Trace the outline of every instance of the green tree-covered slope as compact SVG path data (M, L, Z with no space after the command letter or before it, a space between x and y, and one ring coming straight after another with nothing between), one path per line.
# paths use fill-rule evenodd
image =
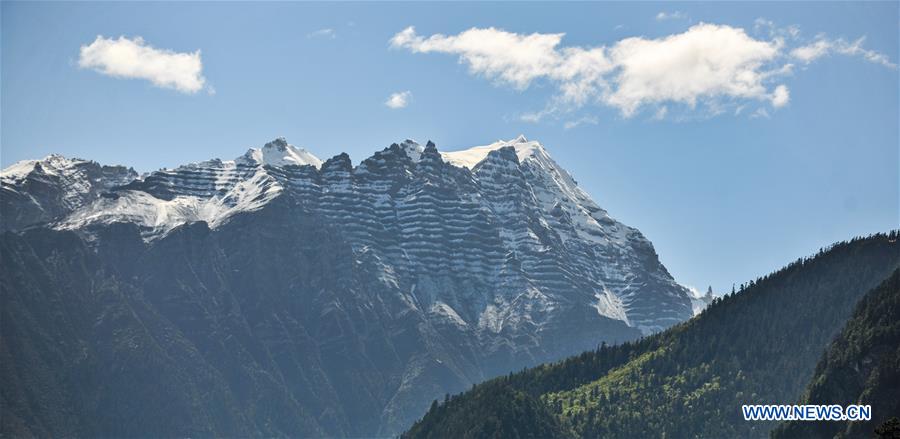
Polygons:
M860 298L890 275L900 264L900 249L895 232L839 243L810 258L800 259L778 271L754 281L736 293L717 300L698 317L662 333L632 343L599 349L550 365L541 366L482 384L433 410L407 432L406 437L447 437L443 432L456 432L468 425L485 423L487 418L496 418L500 427L522 425L527 421L508 408L508 395L522 393L542 403L559 425L559 436L606 437L758 437L767 435L776 423L743 421L740 409L742 404L786 404L798 401L825 348L845 324ZM492 435L522 437L518 430L493 430Z
M817 365L815 373L802 400L803 404L867 404L872 406L872 420L867 422L792 422L781 425L773 433L774 438L819 437L872 437L875 428L894 416L900 416L900 271L895 271L892 276L861 300L852 317Z

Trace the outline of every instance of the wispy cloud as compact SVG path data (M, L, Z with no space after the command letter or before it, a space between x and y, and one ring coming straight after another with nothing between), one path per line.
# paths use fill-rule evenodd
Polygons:
M770 38L792 39L794 40L799 38L801 33L799 26L795 25L785 26L779 26L773 21L762 17L755 19L753 29L757 33L763 32L767 33Z
M129 38L122 36L116 39L98 36L91 44L81 46L78 64L80 68L89 68L105 75L118 78L144 79L159 87L173 89L183 93L193 94L207 87L208 92L213 93L212 88L208 86L202 72L203 68L200 51L185 53L164 49L157 49L146 43L141 37Z
M768 111L764 108L759 108L749 116L753 119L759 118L763 118L767 119L771 117Z
M773 23L758 21L757 26L771 28L773 36L769 39L753 38L742 28L723 25L700 23L682 32L658 38L633 37L594 47L562 46L563 33L540 34L519 34L495 28L473 28L455 35L438 34L422 36L411 26L394 35L390 42L391 48L408 50L413 53L442 53L456 55L472 74L518 90L527 90L534 81L547 81L557 90L543 110L522 114L519 119L528 122L536 122L549 115L564 114L590 104L614 107L627 119L647 107L660 111L664 105L676 104L689 110L701 109L710 114L722 114L728 109L753 103L779 108L788 104L791 92L781 79L793 73L793 61L809 62L826 53L857 54L868 60L892 66L886 56L861 48L862 39L848 45L839 40L818 40L830 43L824 47L805 49L797 44L792 48L784 41L799 36L799 28L792 27L776 32Z
M862 58L867 61L885 66L891 68L897 68L896 64L891 62L886 55L873 50L864 49L862 46L865 40L864 36L852 42L848 42L843 39L830 39L820 34L815 41L807 45L795 48L790 53L791 56L807 64L812 62L819 58L833 54L837 54L849 56L857 56Z
M596 125L599 123L599 119L594 116L584 116L578 119L565 122L563 126L565 130L573 129L579 126L586 125Z
M407 107L410 101L412 96L412 92L408 91L404 91L391 94L388 98L384 103L387 107L393 109L399 109Z
M661 11L655 17L656 21L679 20L688 18L686 14L680 11L675 11L671 12Z
M324 28L308 33L306 38L313 39L319 38L324 39L334 39L338 36L335 30L331 28Z
M660 106L657 110L653 117L654 120L661 120L665 119L668 113L668 107L664 106Z

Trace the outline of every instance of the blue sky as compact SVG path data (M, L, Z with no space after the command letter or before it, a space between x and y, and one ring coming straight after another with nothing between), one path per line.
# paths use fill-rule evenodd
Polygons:
M355 162L404 137L435 141L440 149L453 150L523 135L539 141L611 215L643 231L653 241L664 264L681 283L702 288L710 284L719 292L779 267L830 242L898 227L898 166L898 2L691 3L435 4L204 3L2 3L1 166L54 152L147 171L215 157L232 158L279 135L323 158L347 151ZM123 42L149 51L175 67L112 65L108 50ZM696 63L708 63L715 72L701 77ZM391 95L408 91L404 98L385 105Z

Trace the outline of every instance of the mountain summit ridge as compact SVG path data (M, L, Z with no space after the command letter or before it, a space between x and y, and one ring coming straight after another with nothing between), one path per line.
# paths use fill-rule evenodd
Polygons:
M351 194L350 197L379 198L366 200L374 209L385 208L394 210L389 216L396 217L404 207L393 199L396 195L418 197L416 193L400 194L387 186L407 182L410 176L432 174L453 188L472 211L494 217L504 249L528 258L524 248L538 252L552 241L559 247L574 243L603 247L610 264L624 248L632 247L646 253L663 278L672 278L658 262L651 244L636 230L613 219L586 194L569 174L553 160L543 145L520 135L514 139L450 152L440 152L430 140L425 147L409 139L378 152L354 167L345 153L323 161L305 149L294 147L282 136L233 160L213 159L160 170L128 182L118 175L113 183L102 183L100 178L93 179L105 192L90 199L79 199L56 210L71 210L49 221L53 228L82 232L118 222L137 223L146 241L159 239L182 225L202 221L216 229L236 214L258 210L287 190L305 199L305 205L316 204L369 185L378 193ZM645 335L683 320L690 313L675 314L663 323L650 323L628 317L622 306L634 297L626 273L618 278L619 293L605 288L593 294L594 307L599 314L639 327ZM16 183L10 176L21 176L24 161L3 170L4 190ZM66 169L85 161L53 155L44 160L56 163L56 169ZM372 230L361 230L357 246L370 245ZM676 288L677 307L689 302L687 290ZM507 184L512 184L522 190L508 194ZM388 161L398 170L378 169ZM413 184L412 192L424 189ZM342 215L353 216L355 212L345 211ZM551 236L538 237L542 230ZM514 198L519 205L509 204Z

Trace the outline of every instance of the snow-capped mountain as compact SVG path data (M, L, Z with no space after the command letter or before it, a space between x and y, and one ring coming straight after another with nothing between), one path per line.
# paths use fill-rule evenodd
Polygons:
M108 191L113 187L125 184L137 178L138 174L132 169L119 166L101 166L95 162L79 159L68 159L54 154L39 160L30 160L22 161L0 171L0 231L21 229L27 226L56 220L97 199L101 193Z
M86 229L93 225L127 222L141 226L147 240L156 239L182 224L203 221L215 228L237 213L258 210L287 189L301 199L302 204L325 215L342 227L354 248L390 261L384 269L394 272L430 269L430 263L447 264L446 258L457 259L455 270L477 269L489 279L504 272L525 272L521 287L533 288L534 297L522 306L531 310L532 302L543 302L539 308L551 306L555 299L546 295L560 287L580 291L599 314L641 329L645 334L663 329L691 315L687 291L676 285L657 259L651 245L638 231L614 220L579 188L570 175L553 161L542 144L521 137L455 152L438 153L433 145L424 148L409 139L398 148L383 150L354 169L343 154L325 162L279 138L232 161L213 160L160 171L83 204L55 226L64 229ZM526 318L514 304L489 296L479 296L479 302L456 305L472 309L464 314L479 325L499 331L505 320ZM484 240L499 244L470 264L452 253ZM446 237L454 246L433 247L421 238ZM426 216L450 209L457 215ZM544 278L549 263L559 267ZM454 309L442 302L441 309ZM387 240L374 239L384 233Z
M246 368L247 357L218 351L218 343L238 344L251 353L263 348L275 363L260 362L257 366L282 379L289 399L310 415L309 430L277 427L260 433L351 435L394 434L422 415L432 400L501 373L597 347L598 343L628 340L671 326L692 316L690 296L661 265L650 242L637 230L614 220L585 193L540 143L521 137L455 152L441 152L429 141L424 147L409 139L378 152L354 167L345 153L324 161L280 138L231 161L211 160L159 171L140 177L112 172L91 181L90 195L46 211L47 234L77 234L97 255L98 263L146 297L150 308L191 341L210 367ZM28 194L26 163L3 170L3 217L17 215ZM56 168L61 193L68 192L63 182L80 181L69 164ZM298 373L303 382L291 382Z

